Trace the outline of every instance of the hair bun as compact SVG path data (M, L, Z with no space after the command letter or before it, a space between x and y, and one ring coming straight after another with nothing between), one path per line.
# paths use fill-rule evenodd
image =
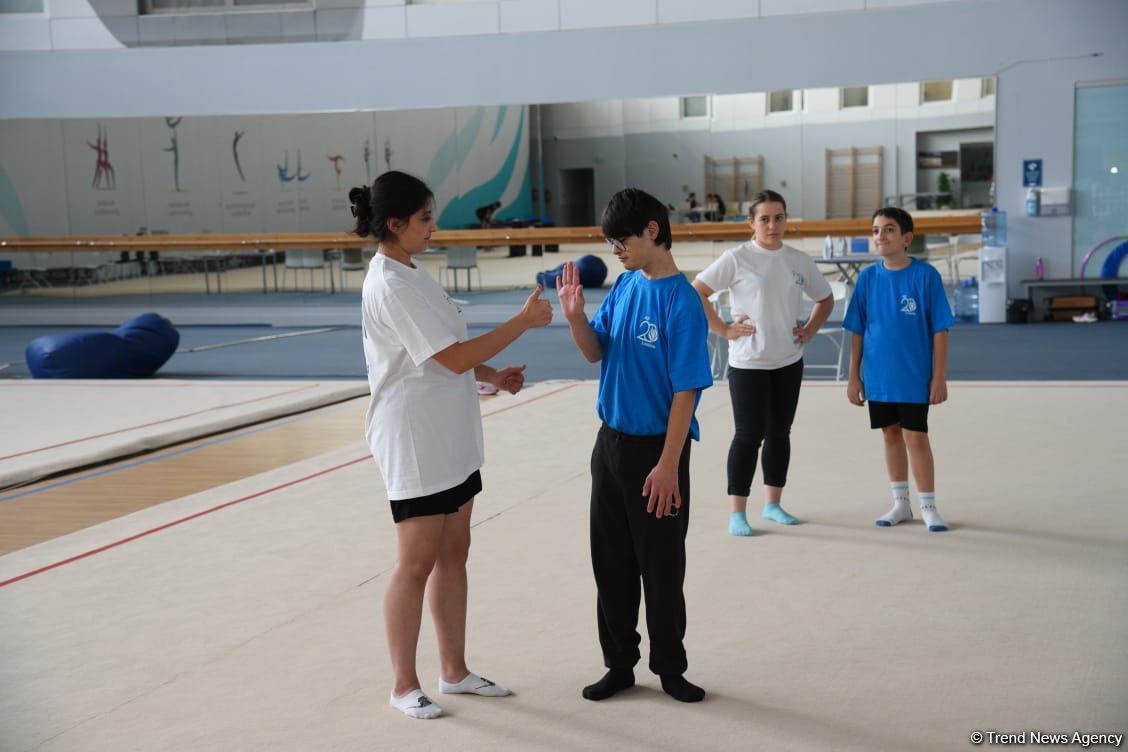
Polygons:
M371 197L371 189L367 186L353 187L349 192L348 197L351 204L351 210L354 217L358 216L358 212L367 210L370 205Z
M353 187L349 192L348 197L351 204L350 211L356 219L356 227L354 231L359 237L366 237L370 235L372 214L371 205L371 189L367 186Z

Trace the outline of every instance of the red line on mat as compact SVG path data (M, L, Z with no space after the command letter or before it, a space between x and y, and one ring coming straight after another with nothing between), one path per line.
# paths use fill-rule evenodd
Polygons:
M368 457L354 459L336 466L221 504L128 537L55 563L42 567L0 582L0 588L30 577L100 553L220 510L306 481L356 463L368 458Z
M200 410L151 422L72 440L4 456L0 456L0 461L83 442L121 433L170 422L216 410L248 404L285 395L319 386L315 383L276 393L237 402L214 406Z
M362 456L323 470L218 505L108 544L16 576L0 582L0 588L106 551L235 505L293 486L370 459L370 454ZM517 404L484 414L484 418L524 406L575 387L574 383Z

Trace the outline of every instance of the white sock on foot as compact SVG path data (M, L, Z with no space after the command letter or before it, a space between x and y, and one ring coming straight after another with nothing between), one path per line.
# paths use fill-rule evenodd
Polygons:
M507 696L511 694L510 689L475 674L471 672L461 681L453 684L445 682L440 677L439 684L440 692L446 694L473 694L481 696L494 697Z
M891 510L885 515L874 522L879 526L892 526L912 519L913 517L909 501L909 487L907 482L892 482L891 487L894 503Z
M929 531L938 532L949 530L949 526L941 517L938 513L935 503L935 493L922 493L919 496L920 510L924 521Z
M401 697L390 696L389 704L412 718L425 719L431 719L443 715L443 709L432 701L420 688L412 691Z

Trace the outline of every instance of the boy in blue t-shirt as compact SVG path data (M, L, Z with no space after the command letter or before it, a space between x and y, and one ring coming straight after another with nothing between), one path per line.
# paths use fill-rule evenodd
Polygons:
M627 271L620 275L591 322L586 319L582 286L572 262L566 264L556 288L576 345L589 362L601 362L597 412L603 421L591 458L592 486L590 512L591 555L597 587L598 632L607 673L601 680L584 688L583 697L600 701L634 685L634 667L640 658L637 624L641 593L645 593L651 670L660 676L663 690L681 702L698 702L706 692L685 679L685 539L688 527L690 439L700 438L694 413L702 390L712 384L707 345L707 322L698 294L677 268L670 251L672 239L666 207L641 189L624 189L611 198L602 216L602 232Z
M894 502L892 509L875 523L879 526L889 527L914 518L909 503L908 477L910 461L918 489L921 515L930 532L949 530L936 508L933 456L927 433L928 405L943 403L947 398L946 376L949 329L954 322L939 273L930 264L909 258L907 251L913 237L913 219L900 208L883 208L873 213L872 230L875 247L884 262L868 267L858 276L843 327L853 333L847 395L850 402L861 407L868 397L871 428L883 430L885 455Z

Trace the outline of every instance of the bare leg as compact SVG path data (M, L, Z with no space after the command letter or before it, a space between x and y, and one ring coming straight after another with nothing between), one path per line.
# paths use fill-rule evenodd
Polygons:
M412 690L421 689L416 669L416 653L421 622L423 597L427 581L437 559L443 523L442 516L428 516L405 520L396 524L397 540L397 560L384 595L384 609L386 632L394 676L393 695L400 698Z
M443 526L438 555L432 575L429 602L437 636L442 681L450 683L461 682L469 673L465 657L466 616L468 591L466 565L470 543L470 520L473 503L472 499L456 513L442 516Z
M934 459L927 433L909 430L903 430L904 440L907 447L912 469L918 492L923 493L934 493L935 476ZM903 476L907 481L907 473Z
M882 429L886 462L894 503L890 511L876 521L876 525L883 527L893 526L912 519L913 517L909 503L908 476L908 457L905 440L905 433L899 424L891 426L887 426Z
M908 482L909 464L904 433L899 424L882 428L886 463L890 482Z
M746 512L748 497L744 496L730 496L731 512L735 513L746 514Z

